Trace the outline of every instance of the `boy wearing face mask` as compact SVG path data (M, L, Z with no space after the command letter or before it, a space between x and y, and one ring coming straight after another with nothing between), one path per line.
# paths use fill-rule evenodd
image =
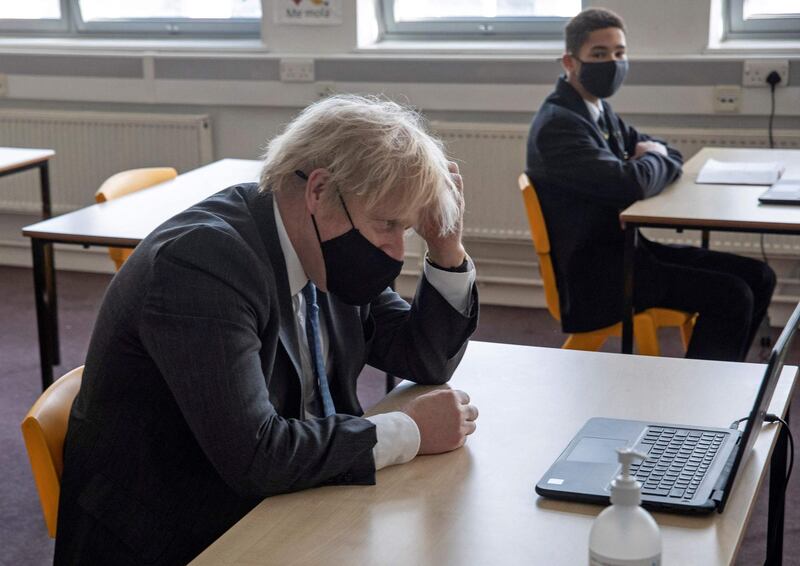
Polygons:
M561 60L565 72L534 117L528 138L526 171L536 189L548 229L559 294L563 332L572 333L599 329L620 322L623 309L623 264L624 234L619 221L619 213L635 201L655 196L681 175L682 157L677 150L634 129L615 114L607 99L621 87L628 70L624 21L619 16L605 9L586 9L571 20L566 28L566 50ZM699 314L686 357L738 361L743 360L768 307L775 284L775 274L765 263L748 258L686 246L669 246L650 241L639 234L635 258L634 305L637 311L659 306Z
M167 221L143 240L112 282L101 306L66 436L54 564L186 564L267 496L324 485L376 483L376 469L412 460L417 455L457 450L475 429L478 414L465 392L444 388L417 397L396 412L364 418L355 387L365 363L417 383L439 385L449 381L476 326L478 311L475 270L462 245L463 189L457 166L447 160L440 143L427 134L420 116L392 102L354 96L336 96L311 105L269 143L259 183L244 183L225 189ZM400 273L404 256L404 236L411 227L427 242L428 252L416 295L409 304L389 286Z

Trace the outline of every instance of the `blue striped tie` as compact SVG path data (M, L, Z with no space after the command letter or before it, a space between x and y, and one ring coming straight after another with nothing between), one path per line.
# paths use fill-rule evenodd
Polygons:
M302 290L306 305L306 321L305 328L312 365L318 388L319 396L323 406L323 412L325 417L335 414L335 409L329 389L319 330L319 308L316 298L316 288L310 280Z

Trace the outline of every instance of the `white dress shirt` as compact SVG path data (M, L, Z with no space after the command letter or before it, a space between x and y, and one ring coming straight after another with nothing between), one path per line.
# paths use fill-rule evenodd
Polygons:
M297 321L305 407L307 415L313 417L317 406L317 389L305 329L305 300L301 292L309 280L287 234L275 199L273 199L273 207L281 248L285 259L293 310ZM376 426L377 442L373 449L376 470L391 465L408 462L418 454L420 443L420 433L414 420L403 412L393 412L366 417ZM471 306L471 289L475 279L475 271L470 260L470 269L464 273L447 272L430 266L425 261L424 272L429 282L457 311L467 314ZM326 370L330 370L332 362L330 354L328 331L324 313L320 311L320 334L323 356L326 362Z
M591 102L588 100L584 99L584 103L585 103L592 119L596 124L603 114L603 108L599 99L596 103Z

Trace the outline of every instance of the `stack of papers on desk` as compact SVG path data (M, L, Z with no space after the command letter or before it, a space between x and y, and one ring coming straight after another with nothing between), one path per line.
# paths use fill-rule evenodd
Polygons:
M771 185L777 182L785 170L784 164L777 162L725 162L712 159L708 159L699 173L696 182L702 184Z

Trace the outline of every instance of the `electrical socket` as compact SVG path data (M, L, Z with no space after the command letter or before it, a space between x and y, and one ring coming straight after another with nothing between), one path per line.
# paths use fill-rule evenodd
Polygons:
M713 109L715 113L734 113L740 111L741 91L741 87L737 85L716 85L713 90Z
M777 72L780 76L782 81L776 86L783 87L787 86L789 79L789 61L785 59L767 59L763 60L745 60L743 68L743 75L742 84L746 87L768 87L769 85L766 80L768 75L773 71Z
M306 58L285 58L280 60L280 80L283 82L314 82L315 76L314 59Z
M8 94L8 76L5 74L0 74L0 97L6 97Z

